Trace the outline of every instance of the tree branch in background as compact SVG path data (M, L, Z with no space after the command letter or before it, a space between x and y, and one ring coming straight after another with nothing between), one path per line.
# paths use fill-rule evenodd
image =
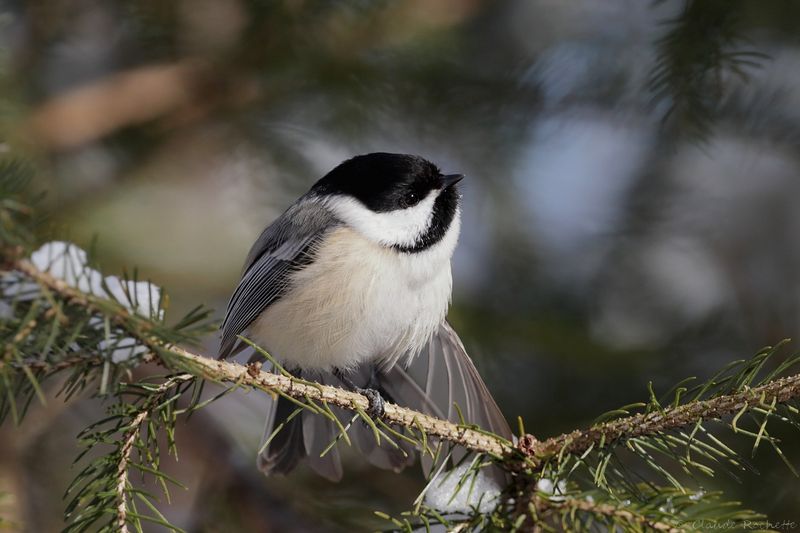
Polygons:
M71 149L96 140L123 128L139 125L167 116L177 122L185 122L205 116L214 106L223 105L239 106L258 98L261 92L254 80L235 75L236 82L228 83L231 74L220 83L219 73L196 61L186 60L177 63L143 66L115 74L56 96L37 108L27 123L28 130L40 145L55 150Z

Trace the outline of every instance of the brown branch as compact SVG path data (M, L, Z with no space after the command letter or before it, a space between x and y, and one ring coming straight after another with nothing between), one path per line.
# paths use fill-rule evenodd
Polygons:
M255 79L226 69L222 72L201 61L189 59L173 63L145 65L117 73L57 95L39 105L27 122L27 131L42 146L57 150L67 150L95 141L124 128L162 119L170 127L203 118L218 107L240 107L251 103L264 93Z
M540 441L528 434L523 437L515 449L502 438L392 404L386 404L384 419L388 423L422 430L429 435L441 438L469 449L509 459L518 458L517 449L527 456L528 466L541 469L544 459L560 454L579 454L603 442L609 445L619 439L653 435L691 425L701 419L714 419L734 414L748 405L776 402L783 403L800 397L800 374L772 381L760 386L659 411L638 414ZM166 366L201 375L207 379L244 385L270 391L279 391L299 400L311 400L331 404L349 410L366 410L369 404L366 396L339 388L301 381L288 376L264 372L254 368L202 356L176 346L166 346L159 340L148 334L144 326L138 326L137 317L121 307L112 319L150 348L151 352L144 356L146 362L154 360ZM98 297L85 294L38 268L25 258L13 261L13 267L70 301L91 308L99 307L92 301Z
M329 404L353 411L366 411L370 403L365 395L335 387L300 381L288 376L260 371L254 371L252 366L248 367L235 363L207 358L193 353L179 347L171 346L166 348L169 353L176 356L184 364L188 363L199 369L203 377L212 380L240 384L268 391L280 391L299 400L310 400ZM487 453L497 456L507 456L514 450L503 439L487 433L440 419L390 403L386 403L383 420L391 424L422 430L428 435L444 439L474 451ZM195 373L189 365L180 370Z
M35 111L28 125L37 141L49 147L72 148L96 139L125 126L143 123L161 116L185 103L195 89L196 80L200 71L198 65L185 62L171 64L143 66L116 74L57 96L43 104Z
M309 400L325 403L354 411L367 411L370 402L364 395L335 387L305 382L288 376L261 371L235 363L208 358L174 345L167 345L136 326L135 318L126 310L120 306L119 314L113 317L115 322L123 327L133 336L150 348L151 353L145 356L147 361L155 360L167 367L202 376L207 379L252 387L272 392L279 391L299 400ZM504 439L467 426L460 425L393 404L386 403L383 418L385 422L409 428L420 429L430 436L438 437L472 450L502 457L510 455L515 451ZM85 294L53 276L40 270L27 259L18 259L13 266L38 283L59 294L69 301L91 309L98 308L93 300L99 297Z
M119 461L117 467L117 482L115 488L118 501L117 505L116 522L120 533L128 533L127 523L128 509L127 491L128 487L128 470L131 453L141 430L143 424L150 414L151 410L161 402L163 394L174 386L194 378L193 376L185 374L170 378L160 385L149 398L146 403L136 415L131 422L128 429L123 438L119 453Z
M702 419L717 419L735 414L748 406L770 404L774 401L779 404L800 398L800 375L793 375L771 381L759 386L658 411L633 415L594 426L584 430L578 430L542 441L538 441L531 435L526 435L519 441L519 448L526 454L540 460L560 454L580 454L602 442L607 446L622 438L632 438L653 435L692 425Z
M613 519L620 519L648 530L659 531L670 533L679 533L685 530L666 523L650 519L643 515L632 510L621 508L611 504L594 502L586 499L574 498L566 498L562 501L555 501L534 495L534 505L550 510L561 510L578 511L607 517Z
M17 369L27 368L35 371L39 371L50 374L76 366L99 366L104 364L108 360L100 356L83 356L79 355L77 356L69 357L55 362L43 361L32 359L24 359L20 361L0 361L0 370L6 366Z
M120 457L117 469L117 482L115 488L118 500L117 511L117 523L120 533L128 533L127 523L128 509L127 495L128 481L128 466L131 452L139 433L142 424L147 417L148 412L144 410L136 415L131 424L129 431L125 434L120 452Z
M37 325L37 321L35 318L28 321L14 336L12 342L7 345L4 352L4 359L10 359L13 354L13 346L20 343L28 337ZM2 367L4 361L0 359L0 367Z
M386 404L383 420L389 424L422 431L427 435L439 438L473 451L490 454L503 459L505 467L519 472L522 466L529 472L541 470L547 459L560 454L569 455L580 454L603 443L604 447L615 445L622 439L654 435L695 424L699 420L719 419L736 413L750 406L786 402L800 398L800 375L793 375L754 387L711 398L661 410L629 416L538 442L532 435L525 435L515 447L503 439L475 428L460 425L393 404ZM110 311L108 299L84 293L38 268L26 259L10 260L10 266L71 303L104 315L150 349L140 360L147 362L155 362L182 374L171 379L190 379L195 376L210 380L255 388L269 392L285 394L300 401L321 403L363 413L369 407L369 400L359 393L300 380L288 375L263 372L255 365L245 366L235 363L208 358L174 345L168 345L150 333L151 324L116 302ZM518 476L524 495L518 502L528 502L545 513L557 511L593 513L629 522L636 526L659 531L682 531L668 524L651 520L630 510L583 500L570 499L560 502L545 500L532 491L537 476ZM128 469L133 448L150 411L145 405L135 416L121 441L115 490L118 496L116 523L120 530L127 533L128 507ZM76 357L47 367L45 363L31 362L39 368L52 370L78 364ZM16 336L27 335L34 325L28 324ZM176 383L168 380L158 390L163 392ZM517 516L529 513L518 504L516 511ZM533 529L538 531L537 517L531 515Z

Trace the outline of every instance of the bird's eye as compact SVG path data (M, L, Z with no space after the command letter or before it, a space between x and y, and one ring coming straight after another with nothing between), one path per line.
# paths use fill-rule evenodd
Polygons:
M402 197L401 204L403 208L411 207L419 202L421 198L419 194L415 192L408 192Z

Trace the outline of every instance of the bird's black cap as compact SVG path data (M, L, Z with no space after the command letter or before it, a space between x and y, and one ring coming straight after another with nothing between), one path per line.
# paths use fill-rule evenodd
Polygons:
M384 212L410 207L426 196L431 190L449 187L461 179L463 175L442 175L438 167L422 157L413 155L378 152L354 157L340 164L315 184L311 190L312 194L327 195L340 194L354 197L371 210L377 212Z

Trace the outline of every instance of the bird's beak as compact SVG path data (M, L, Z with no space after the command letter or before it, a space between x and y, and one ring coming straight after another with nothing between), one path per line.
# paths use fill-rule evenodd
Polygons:
M460 181L465 177L464 174L451 174L447 175L443 175L441 179L442 185L442 189L448 188L454 185Z

